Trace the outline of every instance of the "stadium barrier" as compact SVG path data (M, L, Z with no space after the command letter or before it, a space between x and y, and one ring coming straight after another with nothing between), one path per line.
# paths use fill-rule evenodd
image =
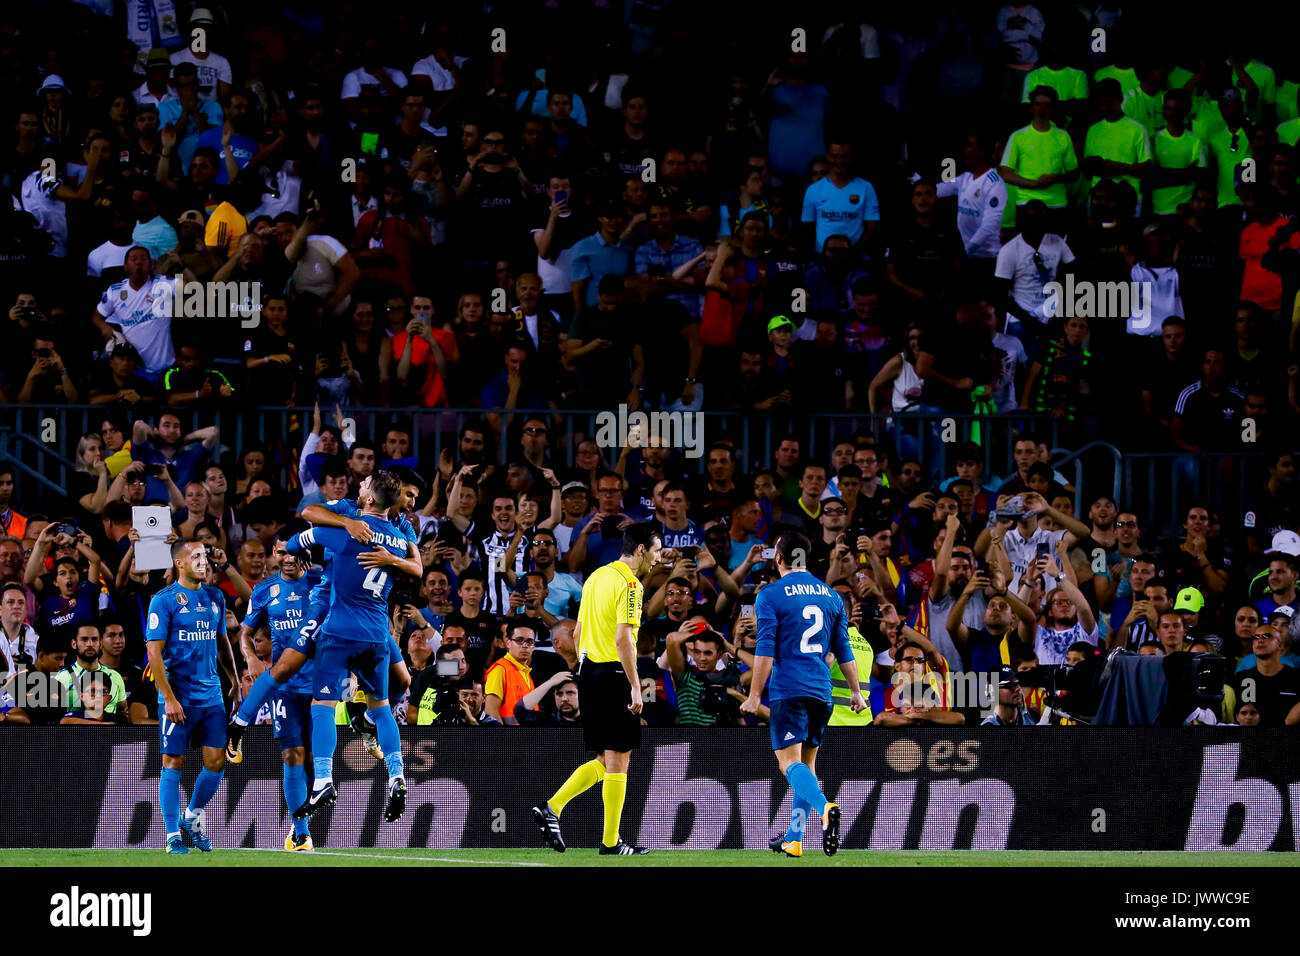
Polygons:
M1300 754L1289 731L1228 728L1138 729L1094 728L882 730L830 728L818 768L826 794L843 807L843 846L879 849L1296 850L1300 789ZM340 804L312 822L317 844L332 847L504 848L541 846L528 809L551 793L586 755L576 730L420 728L403 730L410 792L405 817L396 825L381 824L386 774L354 736L342 746L335 766ZM10 732L0 753L0 847L162 848L163 830L157 807L160 760L155 729L35 728ZM778 775L765 730L657 729L647 731L630 769L622 834L654 849L762 848L789 823L792 796ZM244 740L245 762L230 769L208 809L208 829L216 846L279 847L289 829L277 752L266 728L253 728ZM564 817L565 838L572 847L597 846L601 827L599 787L572 802ZM191 787L199 762L195 753L188 761L183 785Z

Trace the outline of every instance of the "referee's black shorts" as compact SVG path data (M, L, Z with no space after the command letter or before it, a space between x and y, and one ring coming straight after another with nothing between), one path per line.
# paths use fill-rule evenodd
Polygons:
M579 702L582 718L584 742L587 749L598 753L606 751L627 752L639 748L641 733L640 717L627 709L631 701L629 683L621 663L584 660L580 666L578 676Z

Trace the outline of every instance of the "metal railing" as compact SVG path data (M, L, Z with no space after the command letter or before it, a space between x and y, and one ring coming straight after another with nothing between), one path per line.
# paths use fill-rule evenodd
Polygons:
M700 411L705 443L730 438L745 468L771 463L780 442L790 434L799 439L805 459L826 460L834 443L864 430L896 445L910 441L923 454L929 443L951 444L968 438L973 423L980 424L987 473L1003 473L1008 467L1014 433L1051 424L1047 416L1023 415L990 417L967 414L919 415L825 414L773 416L722 411ZM578 438L596 436L600 417L618 414L610 409L424 409L354 408L344 413L355 422L356 433L382 443L384 430L395 423L411 429L413 457L434 462L448 441L454 452L460 427L493 413L511 417L510 425L493 437L497 459L508 460L520 424L527 417L543 417L551 426L551 447L562 462L571 466ZM124 413L113 406L67 405L46 407L8 406L0 410L0 453L22 464L25 476L51 478L51 469L58 463L59 484L65 486L78 438L85 432L98 432L106 417ZM263 407L209 410L174 409L186 431L216 424L227 447L240 451L255 443L299 449L311 426L312 408ZM707 457L682 458L686 469L703 473ZM614 464L619 448L604 448L609 463ZM161 408L141 414L154 421ZM290 467L287 458L278 467Z
M1235 454L1128 453L1100 439L1073 450L1060 448L1055 423L1046 416L1023 413L993 416L965 414L819 414L778 416L707 410L700 413L705 443L728 438L735 444L743 470L770 464L782 439L794 435L806 460L828 461L833 444L863 431L930 464L933 457L969 437L973 423L979 426L987 476L1005 476L1013 470L1011 451L1016 436L1030 429L1048 438L1056 468L1073 466L1076 512L1084 517L1088 499L1104 491L1171 532L1181 524L1180 512L1193 500L1205 501L1235 521L1240 507L1232 502L1247 487L1255 455ZM578 438L596 436L600 417L617 413L607 409L443 409L355 408L344 413L355 422L356 434L369 436L381 444L388 426L398 423L411 431L412 455L432 467L445 445L455 454L461 426L494 413L510 417L509 425L490 438L498 461L512 459L524 418L541 417L550 424L552 457L572 467ZM0 408L0 456L16 464L19 501L63 494L75 469L75 448L82 433L99 431L107 415L124 415L122 408L82 405L39 407L10 405ZM239 453L256 442L271 448L271 473L285 486L312 421L312 408L259 407L210 410L175 409L186 431L213 424L219 426L224 448ZM687 472L703 473L708 455L680 459ZM612 466L620 449L607 446L601 452ZM951 475L951 459L938 466ZM160 409L143 414L154 421Z

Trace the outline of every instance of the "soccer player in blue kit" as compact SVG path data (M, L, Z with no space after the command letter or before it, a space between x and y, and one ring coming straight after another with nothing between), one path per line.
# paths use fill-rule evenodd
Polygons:
M305 818L334 804L338 796L332 781L333 759L337 743L335 704L344 695L350 673L355 674L359 685L369 696L369 705L389 775L385 820L392 823L404 813L406 793L399 731L388 702L389 642L388 595L393 585L391 569L418 576L422 565L415 543L392 526L387 513L399 500L402 485L395 475L381 471L372 476L361 497L361 520L373 533L367 546L339 528L313 528L294 536L286 545L289 554L300 554L318 544L332 555L332 588L330 608L316 639L315 676L311 714L314 781L310 797L293 813L296 818Z
M242 762L242 735L263 704L298 672L315 653L315 636L324 622L330 604L331 584L330 562L327 555L323 573L319 574L310 591L307 621L299 630L298 637L255 682L228 728L227 759L234 764ZM360 509L354 501L342 499L319 505L312 505L304 510L303 517L317 527L343 528L358 542L368 544L373 534L370 526L359 519ZM412 542L416 541L414 530L401 512L403 508L411 510L420 491L416 478L412 475L402 479L401 501L390 510L391 523ZM389 640L390 693L399 694L410 684L410 677L396 642ZM378 759L382 759L371 711L367 710L364 715L353 720L352 725ZM359 498L368 492L371 477L361 483ZM401 478L401 470L393 470Z
M162 767L159 785L159 801L166 832L166 851L170 854L187 854L186 840L202 852L210 852L212 848L206 829L204 809L221 784L225 765L225 707L219 673L219 645L227 644L224 594L216 587L202 584L208 572L207 548L199 541L183 541L174 543L171 552L178 580L155 594L149 605L146 635L150 672L159 692L159 726ZM185 755L192 743L202 747L203 768L197 778L187 810L180 810L180 782Z
M775 544L775 559L780 579L764 586L756 596L757 640L750 693L740 707L742 713L756 715L770 676L770 735L778 763L794 793L791 826L785 834L771 842L772 849L792 857L801 857L804 826L814 810L821 816L823 850L828 856L836 854L839 844L840 808L825 797L815 775L816 756L832 713L832 684L827 658L828 648L839 663L851 691L850 708L856 713L868 706L859 688L856 660L848 636L846 612L840 596L806 570L811 545L808 537L797 531L781 533Z
M287 542L293 533L282 530L277 535L273 551L279 562L279 571L254 586L240 634L241 643L249 642L260 627L269 626L272 645L272 664L276 662L287 648L301 648L307 641L299 635L308 620L309 595L321 572L308 569L305 561L287 552ZM305 761L313 686L313 668L308 660L289 680L277 686L272 701L273 733L281 748L283 765L282 789L290 814L306 801L308 789ZM284 845L287 851L313 851L307 820L294 818Z

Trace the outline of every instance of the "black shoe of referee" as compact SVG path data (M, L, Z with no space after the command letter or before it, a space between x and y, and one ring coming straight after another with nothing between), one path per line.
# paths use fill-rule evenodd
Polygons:
M565 852L566 847L561 834L559 817L553 812L547 803L543 803L532 808L532 816L535 823L538 827L547 846L559 853Z
M599 850L599 855L648 855L650 851L644 847L631 845L620 838L619 842L613 847L607 847L602 844Z

